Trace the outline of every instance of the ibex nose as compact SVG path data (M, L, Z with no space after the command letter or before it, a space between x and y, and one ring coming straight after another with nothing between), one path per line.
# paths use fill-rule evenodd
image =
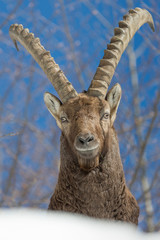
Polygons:
M86 144L94 140L94 136L93 135L89 133L84 133L86 134L80 134L78 137L79 142L83 145L84 144Z
M99 148L99 144L96 138L93 134L89 133L82 133L81 131L81 133L77 135L74 142L74 146L76 150L77 151L79 156L81 156L81 158L90 159L95 157L98 153Z

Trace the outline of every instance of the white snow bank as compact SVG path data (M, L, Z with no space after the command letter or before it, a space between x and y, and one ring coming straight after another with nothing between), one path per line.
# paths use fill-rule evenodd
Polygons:
M26 209L16 209L10 210L2 209L0 212L0 239L5 240L30 240L53 239L86 240L96 240L100 239L101 240L105 239L110 240L160 240L160 233L147 234L139 232L134 226L128 224L116 222L112 222L97 220L82 216L64 213L56 212L38 211Z

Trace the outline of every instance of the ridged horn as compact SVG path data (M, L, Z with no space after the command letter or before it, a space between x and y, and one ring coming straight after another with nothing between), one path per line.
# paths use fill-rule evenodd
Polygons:
M43 70L54 87L60 98L62 102L63 103L67 101L69 99L77 96L78 94L77 93L70 82L69 82L60 68L58 64L56 64L54 60L51 56L49 51L46 51L42 45L41 44L39 38L35 38L33 33L30 33L28 29L24 29L22 25L20 24L14 24L10 26L9 32L10 36L13 41L15 45L17 50L18 50L17 42L15 41L19 41L24 47L32 56L35 60L40 66Z
M104 50L104 54L103 58L102 58L94 76L90 86L88 90L88 95L95 96L102 98L105 98L107 91L116 68L120 60L122 54L126 48L128 44L136 32L143 24L148 23L153 31L155 31L154 27L154 23L151 14L146 10L144 9L136 8L132 10L129 10L129 13L123 17L123 21L119 21L119 27L114 29L114 35L111 39L110 44L107 45L107 50Z

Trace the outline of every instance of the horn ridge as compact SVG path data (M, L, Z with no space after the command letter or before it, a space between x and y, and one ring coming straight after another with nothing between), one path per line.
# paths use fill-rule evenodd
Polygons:
M119 22L119 27L114 28L114 35L111 39L109 45L108 43L107 48L108 49L104 50L104 54L103 58L102 58L91 83L88 90L88 95L95 96L102 98L105 98L107 90L115 71L116 67L117 66L124 51L128 45L128 44L133 37L134 35L143 24L148 23L152 30L154 31L154 23L151 15L147 10L139 8L134 8L136 9L131 9L128 14L123 16L123 20ZM103 81L103 88L101 83L99 82ZM105 82L107 84L104 84L104 80Z
M17 45L17 41L19 41L24 48L30 53L35 60L40 66L51 82L63 103L67 101L70 98L76 97L78 94L66 77L63 72L60 68L58 64L56 64L53 57L51 57L50 52L45 50L45 48L41 45L40 40L39 38L35 38L33 33L30 33L28 29L27 28L23 28L23 25L19 24L12 24L10 27L9 32L10 36L14 43L17 50L19 50ZM61 90L63 87L63 91Z

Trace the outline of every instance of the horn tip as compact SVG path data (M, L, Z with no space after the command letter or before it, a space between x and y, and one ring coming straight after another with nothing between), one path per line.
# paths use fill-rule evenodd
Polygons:
M149 25L151 28L154 33L155 31L155 27L154 22L150 22Z
M16 40L13 40L13 42L15 46L17 51L19 51L18 45Z

